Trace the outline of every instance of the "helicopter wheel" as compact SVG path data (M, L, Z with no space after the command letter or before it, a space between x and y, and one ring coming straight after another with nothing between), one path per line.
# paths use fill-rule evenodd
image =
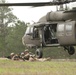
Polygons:
M72 46L70 46L68 50L68 52L71 56L72 55L75 53L75 48Z
M43 53L41 49L37 49L35 53L37 58L42 58L43 54Z

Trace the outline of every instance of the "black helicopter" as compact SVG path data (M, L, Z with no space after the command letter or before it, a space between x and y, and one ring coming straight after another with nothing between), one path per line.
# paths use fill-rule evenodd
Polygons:
M42 58L43 54L42 49L44 47L54 47L61 46L65 48L63 49L66 49L70 55L73 55L75 53L75 49L76 48L72 47L76 45L76 9L74 8L70 10L59 11L53 12L49 12L44 16L40 18L38 22L31 25L28 25L25 33L23 37L22 36L22 41L23 45L27 46L28 47L32 47L36 48L36 54L38 58ZM42 6L46 6L61 5L66 4L71 2L75 2L76 0L54 0L50 2L41 2L35 3L37 2L33 3L3 3L5 4L1 3L0 2L0 6L31 6L35 7Z

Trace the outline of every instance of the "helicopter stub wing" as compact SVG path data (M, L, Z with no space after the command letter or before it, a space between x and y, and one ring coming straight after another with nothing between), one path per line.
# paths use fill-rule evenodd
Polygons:
M45 23L34 23L36 24L28 25L27 26L31 27L35 26L36 27L40 27L45 25Z
M49 25L53 25L54 24L55 25L59 22L39 22L31 25L27 25L27 26L32 27L34 26L35 27L42 27L46 25L46 26Z
M54 1L46 2L39 2L35 3L37 2L31 3L0 3L0 6L35 6L33 7L38 6L46 6L59 5L64 4L72 2L75 2L76 0L52 0Z
M36 26L34 27L39 27L44 26L50 24L49 22L41 22L43 23L37 22L39 23L35 23L31 25L26 25L30 27Z

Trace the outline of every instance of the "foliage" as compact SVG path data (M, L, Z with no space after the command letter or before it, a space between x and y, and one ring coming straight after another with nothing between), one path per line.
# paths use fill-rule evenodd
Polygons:
M16 25L12 27L8 27L8 36L6 37L7 47L8 51L7 49L8 53L13 52L18 53L25 49L25 48L22 43L22 38L25 32L26 28L26 24L23 22L22 22L19 20L20 21L16 21L18 22L14 24Z
M6 46L7 44L5 39L6 39L7 34L8 30L7 29L9 24L11 23L15 23L17 21L17 17L14 15L13 14L11 11L12 11L12 8L4 6L2 7L0 7L0 53L3 54L1 53L5 54L3 53L7 50ZM3 0L0 0L0 3L5 3L7 1Z
M7 6L2 6L4 7L0 7L0 23L1 23L6 27L7 27L9 23L15 22L17 19L18 18L14 15L13 14L11 11L13 10L13 9ZM7 1L3 0L0 0L0 3L5 3Z

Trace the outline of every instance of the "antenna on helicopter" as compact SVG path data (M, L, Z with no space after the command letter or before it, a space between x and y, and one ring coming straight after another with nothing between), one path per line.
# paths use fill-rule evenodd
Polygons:
M36 22L32 20L32 21L35 25Z
M65 10L68 10L69 9L66 3L65 5Z
M60 6L59 10L62 11L64 10L63 4L61 5Z

